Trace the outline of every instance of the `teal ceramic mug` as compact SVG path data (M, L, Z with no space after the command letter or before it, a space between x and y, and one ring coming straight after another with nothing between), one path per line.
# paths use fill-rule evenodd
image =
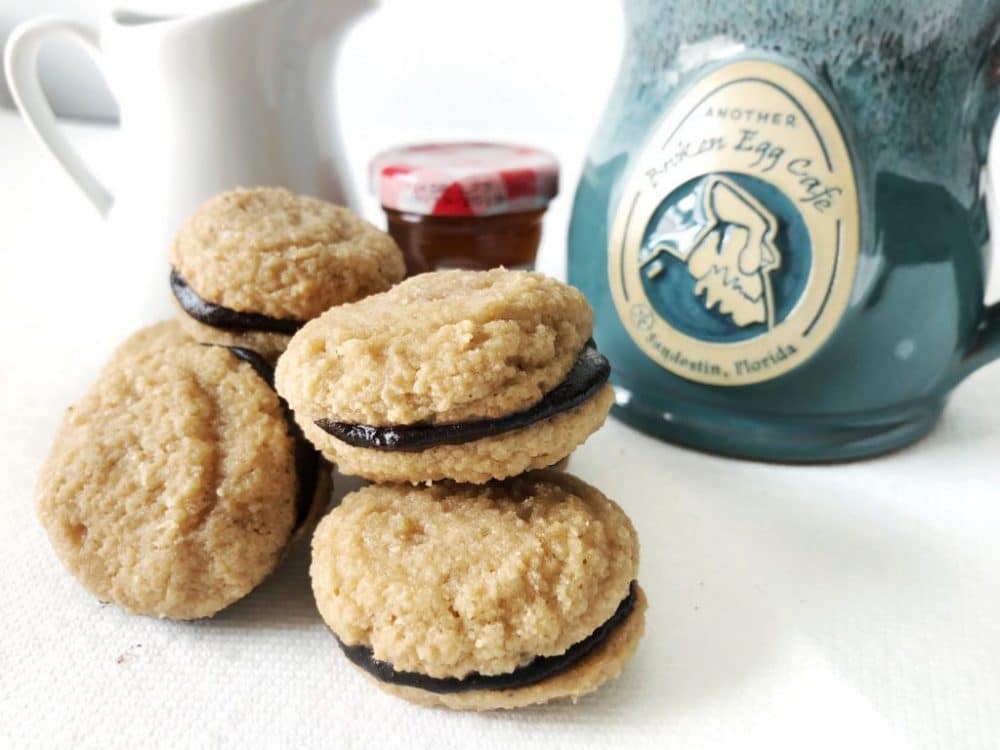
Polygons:
M868 0L789 0L692 4L678 0L631 0L625 3L627 34L623 63L576 193L569 238L569 280L585 292L596 310L595 339L613 363L618 417L654 435L714 452L785 461L843 460L889 451L919 438L934 427L950 390L972 371L1000 355L1000 307L983 305L990 253L986 162L990 133L1000 107L1000 0L946 0L873 3Z

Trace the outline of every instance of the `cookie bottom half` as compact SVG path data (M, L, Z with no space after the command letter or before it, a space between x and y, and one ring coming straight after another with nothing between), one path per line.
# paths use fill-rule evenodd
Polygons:
M306 436L329 460L335 462L341 472L378 482L407 482L415 484L447 479L476 484L518 475L529 470L549 467L565 458L603 424L614 400L614 390L606 384L596 395L573 409L523 428L466 443L441 445L414 452L382 450L352 446L332 436L310 421L298 420Z
M380 681L359 667L355 667L383 691L419 705L464 710L482 711L517 708L562 699L575 701L619 676L628 660L633 656L644 629L647 600L642 588L636 584L634 605L629 616L616 627L599 646L571 667L541 682L519 688L499 690L474 690L456 693L436 693L418 688L393 684Z
M250 330L244 331L229 330L210 326L192 318L175 303L178 322L183 330L197 342L221 345L229 347L234 346L249 349L258 353L273 366L284 351L291 339L290 335L275 332Z

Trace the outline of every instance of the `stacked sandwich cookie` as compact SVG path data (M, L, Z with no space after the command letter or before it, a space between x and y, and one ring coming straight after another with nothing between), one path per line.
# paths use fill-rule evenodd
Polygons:
M379 483L350 494L320 524L313 538L312 585L318 608L347 658L386 691L417 703L478 710L508 708L583 695L618 675L635 649L644 627L645 597L637 582L638 540L623 510L594 488L565 473L544 469L562 460L603 423L613 399L608 363L591 342L592 312L579 291L538 274L500 269L486 272L446 271L415 276L386 292L329 310L296 333L277 364L276 382L306 436L343 471Z
M491 271L445 271L414 276L387 292L332 309L303 327L293 338L277 366L278 390L288 401L307 437L343 471L375 481L427 482L445 479L478 483L550 466L567 456L603 423L614 399L608 362L592 345L592 311L580 291L536 273L498 269Z
M579 291L539 274L508 270L430 272L402 282L403 258L391 238L340 207L273 187L231 191L208 201L182 227L171 250L170 283L180 311L176 319L138 331L120 346L86 395L67 412L38 481L38 515L63 565L99 600L115 602L129 612L173 619L207 618L248 594L275 569L295 539L314 530L310 573L316 605L348 661L392 694L420 704L477 710L508 708L583 695L619 675L642 635L646 600L638 581L638 541L633 525L614 501L556 466L603 424L613 400L609 364L593 344L591 309ZM322 456L374 484L348 495L316 526L330 495L330 471Z
M313 539L312 584L319 610L349 660L385 691L420 704L477 710L512 708L562 698L577 698L618 676L642 634L646 601L637 582L638 544L634 528L620 508L592 487L565 473L544 469L510 479L478 485L443 482L427 486L373 485L351 494L320 522Z

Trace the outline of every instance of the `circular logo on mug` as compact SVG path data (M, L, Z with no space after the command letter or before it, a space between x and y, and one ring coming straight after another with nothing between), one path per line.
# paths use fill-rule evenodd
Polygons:
M745 60L718 68L687 89L669 111L626 184L612 232L608 256L612 295L621 321L635 343L660 366L689 380L720 385L744 385L777 377L809 359L831 335L846 308L857 264L859 245L859 205L852 166L843 135L826 102L805 79L777 63Z

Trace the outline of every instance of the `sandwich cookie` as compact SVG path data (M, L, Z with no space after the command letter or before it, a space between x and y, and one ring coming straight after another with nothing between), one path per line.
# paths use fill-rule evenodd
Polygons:
M313 538L310 574L317 607L349 661L385 691L416 703L474 710L504 709L586 694L619 675L642 635L646 599L637 582L638 542L633 526L620 508L594 488L567 474L539 470L507 481L473 485L444 482L425 487L406 485L372 485L350 494L319 523Z
M277 566L298 526L304 527L326 507L330 488L329 472L296 428L287 409L268 382L270 368L260 356L247 350L185 342L172 322L138 332L120 347L87 394L67 412L38 481L38 515L59 558L80 583L102 601L113 601L130 612L174 619L205 618L248 594Z
M592 345L592 311L580 291L540 274L498 269L490 271L444 271L414 276L387 292L329 310L299 330L278 363L276 375L278 391L287 399L307 438L344 472L376 481L430 482L444 479L480 483L554 465L602 425L613 401L608 362Z
M170 249L170 285L180 309L180 321L188 333L199 341L247 347L274 362L295 330L330 307L385 290L404 277L405 270L402 254L391 237L344 208L280 188L236 189L214 197L202 205L181 227Z

